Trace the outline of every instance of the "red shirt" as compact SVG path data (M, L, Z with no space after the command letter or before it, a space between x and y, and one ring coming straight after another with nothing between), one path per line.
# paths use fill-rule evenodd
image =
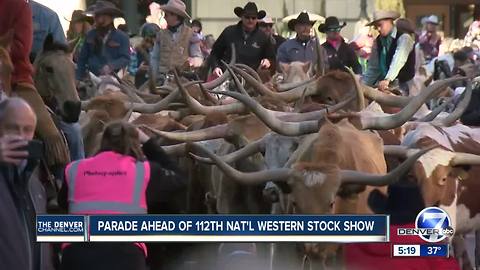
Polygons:
M12 74L12 84L20 83L21 82L33 84L32 73L34 71L29 59L29 55L31 50L33 37L32 14L28 0L0 0L0 35L5 34L8 30L13 29L14 31L14 38L10 54L11 59L14 66L14 70Z
M455 258L423 257L391 257L391 248L393 243L400 244L427 244L417 236L397 236L397 228L415 228L414 224L405 224L403 225L391 225L390 230L390 243L377 243L355 244L345 244L344 249L345 269L366 270L425 270L460 270L458 262Z

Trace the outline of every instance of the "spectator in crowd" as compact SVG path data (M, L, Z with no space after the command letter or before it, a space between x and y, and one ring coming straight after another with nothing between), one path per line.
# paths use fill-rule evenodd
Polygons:
M170 160L155 139L149 139L132 125L118 120L107 125L101 139L100 151L93 157L73 162L66 167L65 174L66 178L59 195L59 204L67 209L69 213L82 215L99 213L108 214L136 214L157 213L165 210L178 194L179 191L185 190L186 182L175 163ZM64 246L61 269L74 270L78 269L103 270L107 265L109 269L141 270L146 268L145 258L147 254L146 244L142 243L75 243ZM117 174L110 174L106 172L122 172Z
M368 59L371 53L373 44L375 39L372 32L374 32L367 26L363 26L360 30L358 35L354 37L350 43L350 45L354 50L357 56L362 67L362 74L366 72L368 64Z
M345 70L345 67L351 68L355 74L362 74L362 68L359 63L353 48L348 45L344 40L340 33L341 29L346 26L346 23L340 24L337 17L332 16L326 18L325 23L319 25L318 30L322 33L326 33L327 37L326 43L321 44L325 49L328 56L329 66L330 70Z
M53 268L50 246L45 244L36 243L36 214L46 214L46 195L39 176L38 169L40 161L37 157L29 156L29 152L24 149L33 138L37 122L36 115L27 102L19 98L8 98L0 102L0 206L0 258L2 269L31 270L49 270Z
M160 29L157 24L149 23L145 23L140 30L140 35L142 39L141 43L135 47L131 55L130 64L128 70L129 74L134 77L135 85L137 88L139 87L148 80L149 76L148 72L149 70L151 53L154 45L156 36Z
M212 34L208 34L207 36L206 34L202 47L202 52L204 56L204 59L207 59L210 55L211 51L216 40Z
M167 22L167 29L161 29L157 35L152 54L151 66L158 81L163 84L167 74L176 68L182 69L190 66L194 57L202 57L199 43L196 36L191 28L186 25L185 20L190 18L186 11L186 7L183 1L179 0L169 0L167 4L160 7L165 13L165 18ZM193 52L197 53L199 55L192 55Z
M197 19L196 19L192 21L191 25L193 32L192 40L191 41L194 45L189 47L190 50L189 55L192 56L189 60L190 66L196 68L200 67L203 63L204 59L202 46L203 48L204 44L204 39L205 39L202 32L202 23Z
M11 79L12 90L13 94L27 101L34 111L37 119L36 133L45 144L47 164L54 165L64 164L69 158L67 148L63 138L54 123L42 99L38 93L33 83L33 68L30 62L29 56L31 49L33 37L32 16L32 12L28 2L23 1L11 0L0 1L0 37L8 32L13 30L13 41L10 52L10 57L12 61L14 68ZM10 96L12 93L6 93Z
M437 27L439 23L439 18L435 15L431 15L426 18L424 22L425 26L424 30L419 37L419 44L420 48L423 52L425 59L426 63L430 62L434 58L438 56L442 40L441 39L437 32Z
M398 80L399 86L404 95L408 95L410 86L415 73L415 54L414 47L415 41L413 35L402 31L394 25L394 21L400 17L399 13L394 11L387 11L379 10L374 12L373 21L368 24L376 27L380 34L376 39L369 60L367 72L363 76L364 83L370 86L374 86L378 84L378 89L384 91L388 89L391 83Z
M82 10L74 10L72 15L69 28L67 32L67 38L69 47L72 52L73 56L73 61L76 62L78 61L78 57L83 46L85 42L86 35L92 28L94 21L92 17L86 16Z
M47 7L35 1L31 0L29 2L31 7L33 18L33 41L32 48L30 54L30 60L33 64L35 58L42 50L43 45L46 38L48 34L52 34L54 41L58 43L67 44L64 32L58 16L54 11Z
M315 22L310 20L310 15L306 12L301 12L297 18L293 19L288 22L288 28L292 31L296 31L296 37L285 42L280 46L277 52L277 62L282 63L290 63L295 61L304 62L311 62L313 67L318 65L317 46L317 39L311 35L311 31L312 27ZM321 51L320 53L324 62L326 62L321 65L328 66L328 60L325 49L320 46Z
M231 55L231 44L233 43L235 47L236 58L236 62L248 65L255 70L259 68L264 69L268 69L271 65L274 58L274 49L268 37L263 32L258 29L258 20L262 19L267 15L264 10L258 10L257 5L253 2L249 2L243 7L236 7L233 12L242 20L235 25L231 25L224 29L216 41L211 52L213 71L214 75L218 77L222 75L223 71L221 67L221 60L229 62Z
M286 41L286 39L276 33L275 32L274 27L273 29L274 22L270 16L266 16L261 20L259 21L258 26L259 24L259 29L262 31L270 38L270 42L271 42L274 48L275 53L276 53L281 44Z
M102 75L109 75L127 67L130 59L129 50L129 37L120 30L115 29L113 22L114 17L122 17L123 13L110 2L100 0L90 9L94 16L95 22L95 29L90 30L87 34L85 43L83 46L78 59L76 76L78 80L83 80L86 76L88 70L97 76Z
M480 5L476 4L474 8L473 17L473 21L471 25L470 24L469 29L467 33L464 38L464 41L463 46L469 46L467 47L475 46L480 49Z

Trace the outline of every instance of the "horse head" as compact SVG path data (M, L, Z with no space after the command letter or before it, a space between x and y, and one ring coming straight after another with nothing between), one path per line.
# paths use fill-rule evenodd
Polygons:
M55 43L52 36L48 35L43 46L43 51L38 55L34 62L35 70L35 74L34 79L37 90L44 100L45 103L60 116L66 122L77 122L81 108L80 100L75 85L75 70L73 62L67 46L62 44Z

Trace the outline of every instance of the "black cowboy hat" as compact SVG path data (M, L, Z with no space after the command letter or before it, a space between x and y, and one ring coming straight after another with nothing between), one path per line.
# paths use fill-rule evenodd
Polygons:
M115 18L116 17L124 17L124 13L119 9L112 3L107 1L99 0L93 5L88 8L86 12L88 14L86 15L91 14L95 16L100 15L109 15Z
M333 30L340 29L346 26L346 22L343 22L343 24L340 24L338 18L334 16L331 16L326 18L325 23L320 24L318 28L319 31L323 33L327 32L329 30Z
M388 196L386 196L378 190L375 190L370 193L368 200L369 207L377 214L387 214L391 216L391 224L404 224L414 222L418 213L425 208L424 200L419 187L417 183L404 179L403 179L396 183L388 186L387 192Z
M82 22L86 21L90 23L91 24L93 24L93 18L89 16L85 15L85 12L81 10L74 10L71 17L70 23Z
M308 24L312 25L316 22L315 21L311 21L307 12L303 11L305 12L301 12L296 19L293 19L288 22L288 27L291 31L295 31L295 25L298 24Z
M263 19L266 15L266 12L263 10L258 11L257 5L253 2L248 2L245 6L244 8L239 7L235 7L234 9L234 13L239 17L241 17L245 15L250 16L255 16L259 19Z

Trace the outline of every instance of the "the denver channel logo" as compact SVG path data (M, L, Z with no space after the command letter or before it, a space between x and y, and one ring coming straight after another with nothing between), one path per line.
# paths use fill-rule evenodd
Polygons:
M441 241L448 237L452 237L454 233L454 229L450 226L452 225L449 215L442 209L437 207L429 207L424 209L417 215L415 223L416 228L397 228L397 235L416 235L425 241L432 243L440 242Z

